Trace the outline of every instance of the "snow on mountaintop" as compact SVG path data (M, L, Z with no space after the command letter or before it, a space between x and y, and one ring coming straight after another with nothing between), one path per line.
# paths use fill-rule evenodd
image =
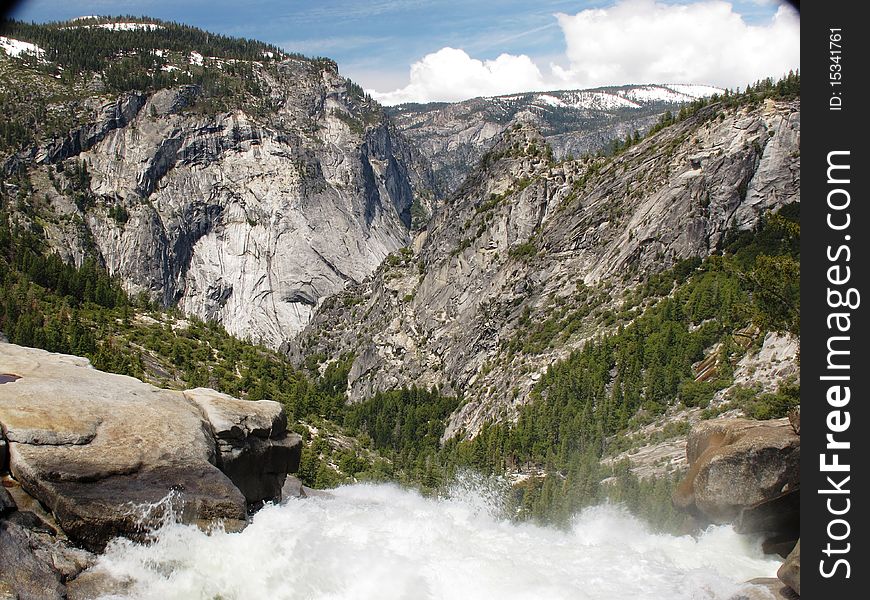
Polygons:
M77 25L66 27L64 29L83 29L100 28L115 31L132 31L141 30L152 31L165 28L164 26L154 23L126 22L111 22L104 23L81 25ZM80 21L84 21L101 18L94 16L88 16L84 17L71 18L71 22Z
M554 96L547 94L541 94L535 97L535 101L542 102L551 106L557 106L559 107L566 106L565 102Z
M622 108L640 108L639 104L607 92L595 91L559 91L561 92L544 93L528 95L523 94L489 97L490 102L503 102L528 99L531 104L540 107L548 106L550 107L599 110L612 110Z
M696 99L703 97L711 96L714 94L720 94L724 93L724 89L716 87L704 85L672 84L668 84L665 86L675 91L692 97Z
M4 36L0 36L0 49L4 50L9 56L17 57L23 54L33 54L39 57L44 54L44 50L34 44L10 38Z
M491 97L486 99L495 103L517 101L525 101L540 108L566 108L609 111L626 108L635 109L647 104L660 103L687 103L700 98L722 93L722 89L705 85L673 84L658 85L627 86L623 89L556 91L543 93L517 94Z
M616 92L619 96L638 102L660 102L677 103L690 101L694 99L685 94L676 92L668 88L657 86L645 86L624 90L620 90Z
M114 23L107 23L95 25L98 27L115 31L123 31L144 30L151 31L163 28L163 26L153 23L118 22Z
M595 91L572 91L563 93L563 97L566 105L576 108L580 108L602 110L610 110L622 108L639 108L640 105L632 101L607 92Z
M710 86L702 85L669 84L665 85L652 85L637 87L615 92L623 97L639 102L658 102L679 103L690 102L699 98L723 92L724 90Z

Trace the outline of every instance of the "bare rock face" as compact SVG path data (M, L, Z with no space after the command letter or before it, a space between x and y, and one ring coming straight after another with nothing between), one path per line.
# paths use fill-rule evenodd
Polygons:
M768 535L763 544L763 548L766 553L779 554L784 558L793 550L798 541L800 534L800 488L793 488L788 491L774 497L743 508L735 521L735 530L740 533L759 533Z
M217 444L217 466L228 476L244 495L249 504L273 500L280 500L286 474L297 471L301 455L301 435L287 432L287 417L279 404L263 400L255 402L244 401L205 388L184 391L186 397L201 407L212 427Z
M298 466L299 440L286 432L286 418L279 404L269 401L248 404L205 389L182 392L161 390L133 378L95 371L85 359L2 343L0 347L0 371L16 374L20 379L0 387L0 425L9 445L11 474L29 495L48 507L60 528L72 541L99 552L113 536L138 537L161 520L170 504L184 522L223 522L231 529L245 523L248 501L278 496L285 472ZM229 443L225 449L214 437L220 432ZM171 494L172 502L163 502Z
M692 429L687 445L688 473L675 492L673 500L678 507L697 512L710 521L720 523L733 521L743 509L775 498L799 485L800 439L794 432L787 419L756 421L745 419L723 419L703 422Z
M132 584L129 580L117 580L104 570L94 568L83 572L66 585L66 600L94 600L106 597L116 597L121 598L129 596L129 589Z
M795 548L788 556L783 564L778 571L777 575L781 581L787 585L800 596L800 543L799 541Z
M762 346L758 351L744 356L737 364L734 373L734 383L740 385L757 389L762 393L775 392L781 382L790 378L799 378L800 373L799 358L800 341L794 335L770 332L765 335Z

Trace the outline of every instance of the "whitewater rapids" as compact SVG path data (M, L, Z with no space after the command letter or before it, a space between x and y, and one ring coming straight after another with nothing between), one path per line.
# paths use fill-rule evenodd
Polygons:
M103 598L203 600L491 600L726 600L745 586L740 583L755 577L774 576L779 562L763 555L757 541L737 534L729 526L712 527L696 538L654 533L640 521L616 506L598 506L578 514L569 530L513 523L497 516L491 496L468 487L446 499L427 498L416 492L387 484L358 484L332 490L333 498L294 499L282 505L269 505L257 513L248 527L239 533L213 532L209 535L192 526L170 523L159 529L155 543L144 545L115 539L93 569L133 583L123 595Z

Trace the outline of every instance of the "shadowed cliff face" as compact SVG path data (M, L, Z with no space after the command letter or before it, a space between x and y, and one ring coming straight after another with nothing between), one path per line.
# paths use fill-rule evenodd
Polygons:
M28 166L35 194L45 200L50 218L45 229L52 248L79 263L89 250L95 250L112 273L120 276L131 293L144 292L166 305L176 304L185 313L222 322L230 333L276 347L305 326L318 300L370 275L388 254L409 243L410 213L415 193L434 202L433 180L429 169L372 102L358 95L335 71L319 63L291 58L270 69L253 67L260 86L271 99L271 112L234 110L209 116L197 107L198 87L186 86L150 94L130 93L96 111L96 121L70 133L66 140L47 142L12 159ZM86 201L74 202L69 192L72 166L84 164L87 182L76 190Z
M547 367L607 328L600 318L603 310L619 309L622 291L683 259L709 256L731 228L751 229L765 212L799 200L799 102L767 102L758 108L724 108L715 104L641 142L615 158L555 163L547 158L544 138L529 124L511 125L476 171L449 200L410 249L387 260L371 279L325 302L294 348L298 357L302 347L334 356L350 350L357 356L349 375L349 397L355 401L396 386L414 385L464 393L472 399L453 415L447 437L461 430L473 434L488 420L510 418ZM580 314L570 330L560 331L555 343L530 353L509 351L514 342L522 345L531 325L559 314Z

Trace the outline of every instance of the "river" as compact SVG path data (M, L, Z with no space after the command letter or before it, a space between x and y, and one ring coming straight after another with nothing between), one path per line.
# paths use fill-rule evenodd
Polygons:
M759 576L774 576L780 561L762 555L758 541L735 533L730 526L711 527L697 537L656 533L618 506L603 505L582 511L567 530L509 521L499 516L492 495L477 486L459 486L449 498L429 498L391 484L355 484L332 490L333 498L293 499L282 505L269 505L257 513L248 527L239 533L214 532L207 534L193 526L170 523L158 530L155 543L145 545L123 540L113 541L95 568L133 583L124 595L105 597L170 600L291 600L642 600L726 600L742 587L740 582Z

